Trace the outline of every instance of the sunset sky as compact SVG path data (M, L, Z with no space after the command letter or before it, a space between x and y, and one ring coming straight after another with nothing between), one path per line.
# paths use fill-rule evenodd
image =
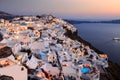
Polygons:
M115 18L120 18L120 0L0 0L0 10L3 11L14 14L17 14L22 15L22 14L26 15L30 15L45 14L52 14L59 17L64 18L72 18L89 19L100 19L98 18L102 19Z

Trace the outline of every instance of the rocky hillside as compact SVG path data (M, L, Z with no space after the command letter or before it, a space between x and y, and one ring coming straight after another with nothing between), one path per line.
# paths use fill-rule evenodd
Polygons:
M12 19L17 16L15 15L14 15L1 11L0 12L0 19L8 19L6 20L11 19Z
M31 35L26 37L28 37L28 41L27 39L28 42L30 38L31 40L32 33L33 35L32 31L37 30L37 32L34 32L35 33L40 33L41 31L42 34L38 35L40 34L34 34L33 37L35 37L34 41L38 41L39 39L39 43L42 39L42 43L48 39L49 37L53 37L51 38L49 38L53 41L50 45L51 47L50 46L51 51L53 51L56 50L56 45L57 47L56 43L60 43L58 44L62 46L59 46L59 47L63 46L63 48L66 48L66 46L69 46L71 47L71 43L70 45L67 44L67 41L65 45L63 42L65 40L61 40L65 38L66 41L68 40L69 44L70 43L69 41L76 43L75 45L79 44L78 43L82 43L86 46L89 46L91 50L92 48L96 53L100 54L104 54L104 52L100 51L93 46L91 44L84 40L79 36L78 35L77 30L70 26L73 26L61 20L53 17L54 16L39 16L35 17L35 19L26 16L25 19L26 20L19 18L21 19L16 18L16 20L20 21L25 23L30 20L31 21L35 21L33 22L29 22L33 24L34 24L33 27L28 28L29 30L29 35ZM120 80L119 73L120 75L120 66L109 61L109 67L105 69L104 70L105 73L101 73L100 79L103 80ZM5 47L1 49L0 50L0 58L8 57L9 55L13 54L13 53L10 47ZM14 16L10 14L2 12L0 12L0 18L9 19L10 19L16 16ZM61 68L61 65L58 59L59 59L60 53L58 57L58 53L55 51L55 53L57 56L57 62L56 60L57 65ZM0 37L0 42L3 39L1 34ZM36 28L35 27L34 27L34 25L39 27ZM12 38L13 37L14 38L13 36L17 36L13 34ZM22 26L23 26L23 24L19 24ZM24 27L27 27L25 25L24 23ZM60 35L65 35L65 37L63 36ZM77 44L75 41L78 41ZM32 45L32 42L29 44ZM58 34L56 37L56 33ZM16 39L17 41L17 37L15 37ZM55 40L55 45L53 42L54 42ZM16 47L14 47L15 49L16 51ZM64 53L62 56L65 55ZM15 23L14 20L13 23ZM45 27L41 27L41 26L43 26ZM40 30L37 29L40 28L40 29ZM36 46L38 44L37 42ZM67 59L68 58L64 59L67 60ZM70 61L69 58L68 61ZM58 27L61 26L63 27ZM65 30L66 32L63 31ZM27 34L28 34L28 33L24 33ZM63 33L65 34L60 34ZM20 35L23 36L22 34ZM25 29L27 28L23 28ZM41 28L43 29L41 30ZM22 32L22 28L21 31ZM19 38L18 40L20 40ZM33 41L32 39L31 41ZM14 52L16 52L15 50ZM34 20L31 20L32 19ZM39 22L36 22L37 21ZM14 28L13 29L14 31ZM38 31L40 31L40 32L39 32ZM69 38L71 39L68 39ZM38 46L37 47L38 49ZM48 47L49 49L49 46Z

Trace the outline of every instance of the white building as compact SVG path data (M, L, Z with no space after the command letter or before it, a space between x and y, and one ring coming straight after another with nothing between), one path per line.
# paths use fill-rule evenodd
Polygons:
M27 80L27 69L23 66L15 64L15 63L8 59L4 59L0 60L0 67L1 65L0 70L0 75L4 75L13 77L14 79L15 80Z

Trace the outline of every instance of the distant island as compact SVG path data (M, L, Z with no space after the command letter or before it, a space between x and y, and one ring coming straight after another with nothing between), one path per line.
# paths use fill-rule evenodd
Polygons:
M16 15L10 14L3 11L0 11L0 19L4 19L9 20L14 18L18 16Z
M66 21L72 24L76 24L87 23L109 23L120 24L120 19L116 20L103 21L87 21L83 20L85 21L81 20L73 20L63 19Z

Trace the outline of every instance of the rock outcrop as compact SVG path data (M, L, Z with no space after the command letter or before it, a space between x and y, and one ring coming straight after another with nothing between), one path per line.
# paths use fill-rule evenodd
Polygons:
M12 53L12 49L9 47L5 47L1 49L0 50L0 58L5 58L11 55Z
M0 34L0 41L4 40L3 39L3 37L1 33Z
M14 80L14 78L10 76L2 75L1 77L0 75L0 80Z

